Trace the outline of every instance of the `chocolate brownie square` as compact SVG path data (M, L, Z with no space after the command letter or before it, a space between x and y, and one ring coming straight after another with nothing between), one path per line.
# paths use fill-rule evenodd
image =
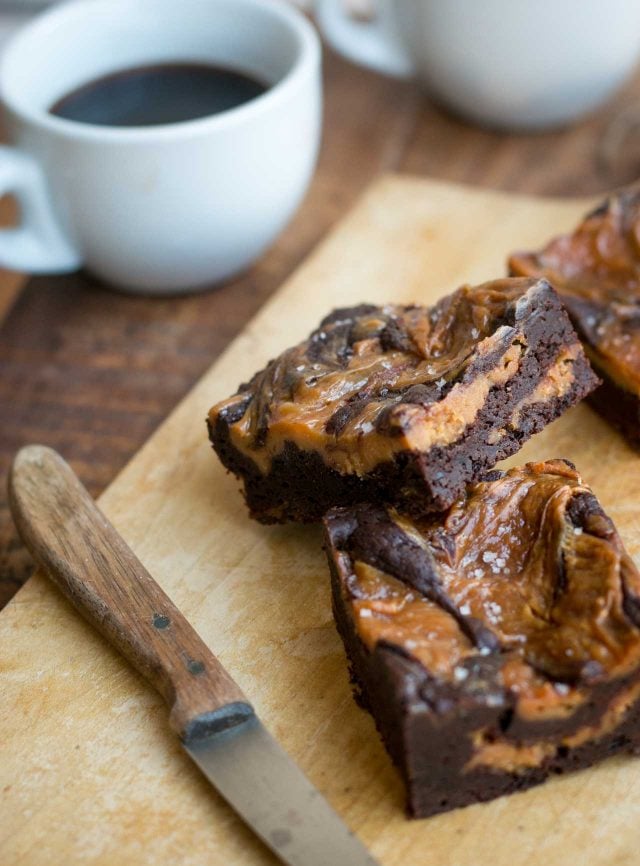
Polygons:
M640 186L636 185L612 196L584 219L573 234L557 237L539 252L513 254L509 260L510 272L515 275L545 277L550 280L561 296L593 366L604 383L590 395L593 406L626 436L632 445L640 447Z
M559 459L492 473L472 485L445 514L415 519L377 503L334 509L325 517L326 543L332 576L334 611L361 703L370 710L385 744L407 785L409 815L423 817L521 790L543 781L550 775L585 767L614 753L635 751L640 745L640 575L611 522L572 464Z
M263 523L319 520L330 506L384 500L418 513L446 509L471 481L500 460L516 452L527 439L583 397L598 383L559 299L547 281L532 279L502 279L473 287L465 286L430 308L413 305L362 306L333 311L305 341L283 353L232 396L213 407L208 418L210 438L222 463L243 481L245 497L252 516Z

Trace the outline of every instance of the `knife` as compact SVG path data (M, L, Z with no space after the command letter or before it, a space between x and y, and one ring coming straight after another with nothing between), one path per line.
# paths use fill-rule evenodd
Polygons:
M376 862L261 723L243 692L103 515L66 462L51 449L33 444L17 452L9 476L9 502L20 536L34 558L76 608L162 695L170 707L169 722L185 749L211 783L261 839L288 866L376 866Z

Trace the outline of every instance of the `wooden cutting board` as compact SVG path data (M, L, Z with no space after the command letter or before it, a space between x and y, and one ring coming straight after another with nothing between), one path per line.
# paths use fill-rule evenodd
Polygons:
M502 866L637 863L640 844L640 759L624 757L524 793L415 823L404 819L402 788L367 715L352 701L343 651L331 618L328 574L317 527L264 528L248 521L235 480L224 473L207 444L204 419L209 407L286 346L304 336L331 307L365 301L431 302L460 284L501 276L508 251L541 244L550 234L570 228L590 203L526 198L401 177L384 177L250 324L103 495L100 504L142 560L235 677L274 734L385 866ZM198 774L167 729L167 713L159 698L75 613L43 577L36 575L0 615L0 864L62 864L235 866L275 862ZM529 443L516 460L565 456L575 461L616 522L630 551L640 560L640 461L605 423L582 404Z

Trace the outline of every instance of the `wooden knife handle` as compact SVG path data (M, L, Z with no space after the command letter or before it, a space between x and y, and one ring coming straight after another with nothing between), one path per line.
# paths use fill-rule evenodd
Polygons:
M171 708L170 724L185 742L243 723L253 714L253 709L238 686L144 567L98 508L67 463L52 449L35 445L23 448L14 459L9 478L9 502L20 535L35 559L85 618L102 633L163 696Z

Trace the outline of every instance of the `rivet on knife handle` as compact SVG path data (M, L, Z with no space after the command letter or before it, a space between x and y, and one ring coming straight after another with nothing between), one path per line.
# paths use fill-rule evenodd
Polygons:
M15 458L9 478L9 500L18 531L34 557L84 617L108 639L164 697L171 708L170 724L184 741L191 741L243 723L253 716L253 709L240 689L182 615L126 545L93 501L65 461L52 449L34 445L22 449Z

